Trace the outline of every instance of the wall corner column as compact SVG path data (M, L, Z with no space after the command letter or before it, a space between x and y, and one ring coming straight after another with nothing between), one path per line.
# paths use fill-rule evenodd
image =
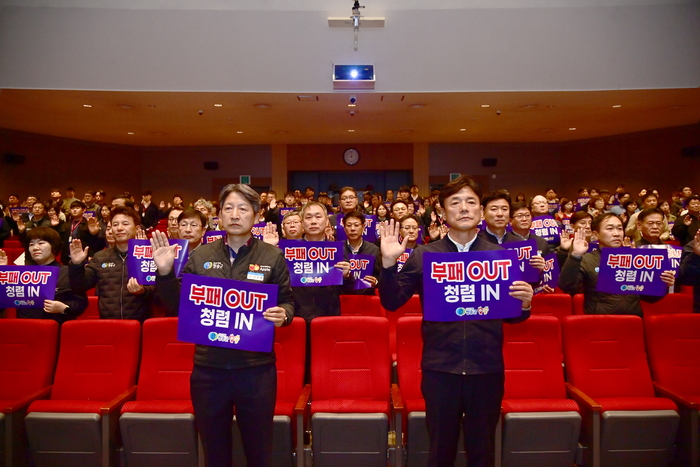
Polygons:
M284 195L287 190L288 177L287 166L287 144L271 144L271 187L277 194L277 199L283 199Z
M429 152L429 143L413 143L413 183L417 185L419 189L419 193L423 196L430 196L430 175Z

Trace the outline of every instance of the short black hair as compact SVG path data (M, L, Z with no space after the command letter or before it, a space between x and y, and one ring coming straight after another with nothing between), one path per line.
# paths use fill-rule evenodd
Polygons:
M30 241L37 239L46 241L51 245L51 249L54 256L58 255L61 250L62 242L59 234L55 229L48 227L37 227L28 231L26 235L27 246L26 247L26 257L31 259L31 255L28 252Z
M345 215L342 220L343 225L345 226L345 224L348 218L356 218L360 220L363 226L365 225L366 218L365 218L364 214L357 210L356 210L346 214Z
M650 215L654 214L658 214L662 216L662 219L664 219L665 215L661 209L657 207L653 208L650 208L642 210L639 214L637 218L638 221L641 222L647 217Z
M207 217L200 211L193 208L189 208L180 213L178 217L178 223L185 219L199 219L205 231L208 225L207 221Z
M493 201L499 200L501 199L507 201L508 205L509 211L511 210L512 200L508 192L504 190L497 190L486 194L482 197L481 202L482 207L486 208L487 204Z
M622 224L622 221L619 216L618 216L612 212L606 212L595 217L591 224L591 230L598 232L602 222L610 218L617 218Z
M445 200L449 197L459 192L464 188L470 188L480 200L482 196L481 190L476 182L472 179L465 175L461 175L461 176L444 185L439 195L439 199L441 206L445 207Z
M141 225L141 220L140 216L133 208L126 206L115 206L111 211L111 216L113 220L117 215L123 215L132 218L136 226Z
M519 202L511 204L510 209L510 217L513 218L514 213L519 210L524 209L528 210L528 212L532 213L530 206L526 203L522 202Z

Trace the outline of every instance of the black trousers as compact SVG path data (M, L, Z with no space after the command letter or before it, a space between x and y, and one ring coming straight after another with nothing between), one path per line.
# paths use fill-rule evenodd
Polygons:
M462 375L423 370L421 388L426 404L426 422L429 435L430 446L428 466L433 467L453 467L456 458L461 423L464 429L464 441L469 467L492 467L494 463L495 430L500 416L500 409L504 391L504 373L472 375Z
M235 370L228 370L195 365L191 377L191 395L194 409L196 425L201 437L207 467L232 467L232 423L234 408L241 434L248 467L270 467L272 460L273 421L277 384L277 376L275 364L271 364Z

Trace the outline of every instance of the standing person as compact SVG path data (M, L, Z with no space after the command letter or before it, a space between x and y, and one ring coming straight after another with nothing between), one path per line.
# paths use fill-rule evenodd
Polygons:
M75 239L80 239L83 245L89 246L88 254L89 258L104 247L105 243L100 237L101 231L97 218L86 219L83 215L85 210L85 204L81 201L77 200L72 202L69 208L70 219L66 222L54 227L61 237L62 244L61 257L61 262L67 266L70 261L70 243Z
M257 352L202 345L196 345L191 383L191 393L197 427L202 440L206 465L214 467L230 467L232 463L232 445L231 430L234 407L248 465L252 467L268 467L272 465L272 438L277 379L274 351ZM254 238L251 233L261 208L260 196L247 185L237 184L224 187L220 196L220 223L226 233L225 237L212 243L203 245L191 252L183 273L260 283L249 278L249 264L259 264L264 275L263 283L278 284L277 305L264 311L263 316L277 327L290 324L293 318L294 310L288 270L281 250ZM156 282L161 297L171 312L179 308L180 284L173 271L176 248L169 246L166 234L155 231L151 241L158 270ZM222 268L209 268L210 264L219 264Z
M575 232L570 255L562 267L559 278L559 286L563 291L572 295L579 293L584 293L584 314L601 314L634 315L642 317L640 299L649 302L655 302L664 297L616 294L597 291L598 276L600 265L602 248L618 248L623 246L624 232L621 220L615 215L611 213L605 213L593 219L591 230L597 233L600 248L590 252L588 252L588 243L585 239L585 231L581 229ZM675 279L673 271L664 271L661 275L662 281L670 287L674 285Z
M487 228L478 232L478 236L485 241L495 244L501 244L522 240L506 229L510 218L511 199L507 192L499 190L494 192L484 195L481 201L483 216Z
M700 197L697 195L692 195L687 198L687 210L680 212L672 230L673 236L680 242L681 246L684 246L692 240L693 240L700 227Z
M141 210L140 208L141 220L141 224L145 230L156 226L159 216L159 211L156 205L152 201L152 192L149 190L144 190L142 193Z
M115 243L114 247L97 252L87 265L84 264L88 256L88 247L84 247L79 238L73 239L70 245L70 254L69 275L71 288L78 293L84 293L95 286L99 288L98 306L101 319L133 319L143 322L151 315L151 304L155 287L142 285L134 278L129 278L126 262L129 240L136 238L137 228L140 224L140 215L130 207L116 206L111 212L112 216L111 225Z
M282 230L284 238L288 240L298 240L302 238L303 234L302 224L299 211L290 211L285 214L282 223Z
M364 280L371 284L371 288L356 290L350 292L344 291L343 294L364 295L374 295L379 275L381 258L379 249L374 243L366 242L362 237L365 226L366 219L363 213L355 211L345 215L342 222L347 238L345 245L345 256L351 259L353 255L361 254L364 255L371 255L375 257L375 264L372 274L363 277Z
M46 227L38 227L31 230L27 235L28 244L25 252L27 265L50 266L60 267L56 288L56 292L53 300L45 300L40 308L17 308L17 318L52 319L60 324L66 321L75 319L82 314L88 305L88 300L85 294L77 293L71 289L68 276L68 267L58 263L56 257L61 250L61 240L59 235L54 229ZM0 250L0 265L8 265L7 256Z
M426 421L430 442L428 466L454 466L461 424L464 428L466 449L470 467L494 466L495 431L500 415L500 409L504 388L504 376L502 319L447 322L422 321L423 344L421 389L426 403ZM477 227L481 219L480 190L473 180L462 176L445 185L439 197L451 229L444 239L415 249L399 273L395 262L405 250L406 238L400 244L398 223L393 220L380 226L382 263L383 268L379 282L380 301L387 310L395 310L407 302L415 292L419 293L423 304L423 252L464 252L503 249L477 237ZM508 294L522 301L522 316L505 321L518 322L528 318L533 291L530 285L521 281L514 281Z
M183 209L173 207L169 212L167 218L168 231L167 232L169 238L174 239L180 239L179 221L178 221L180 214L185 210Z
M179 237L188 241L188 252L191 253L202 244L202 239L204 234L207 230L207 216L201 211L196 209L188 208L178 216L179 233Z

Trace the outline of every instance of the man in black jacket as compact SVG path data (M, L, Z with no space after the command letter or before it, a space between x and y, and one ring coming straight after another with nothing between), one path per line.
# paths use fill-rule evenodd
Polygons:
M232 449L231 428L234 406L247 460L247 465L269 467L272 461L272 438L277 379L274 351L256 352L203 345L196 345L194 367L191 378L191 393L197 426L203 445L207 466L230 467L232 463ZM220 223L227 236L213 243L202 245L190 254L184 273L244 281L278 285L277 305L264 311L263 317L277 326L290 325L294 312L293 300L286 263L280 250L252 237L251 230L257 219L261 208L260 196L247 185L238 184L225 186L220 195ZM163 302L170 311L176 311L179 305L180 285L172 270L175 256L175 248L168 245L167 235L155 231L152 242L154 260L158 268L156 284ZM255 274L250 274L252 265L260 266Z
M421 389L426 403L426 420L430 441L428 466L432 467L454 465L461 423L464 427L466 448L470 467L486 467L494 465L495 430L500 414L500 406L504 389L504 378L502 319L444 322L422 321L423 344ZM481 219L483 211L480 204L480 192L475 182L467 177L460 177L445 185L440 195L440 201L445 210L450 231L442 240L422 246L413 251L400 273L397 273L396 260L405 251L406 239L400 244L398 223L392 221L380 227L382 262L383 267L379 283L379 289L382 305L389 310L395 310L406 303L416 291L423 302L423 252L462 252L503 249L477 237L477 226ZM516 281L511 285L509 295L522 301L522 316L505 321L518 322L528 318L533 291L530 285L521 281Z
M601 314L636 315L642 318L642 310L639 299L653 303L664 297L655 296L616 294L598 291L597 287L601 256L600 249L589 252L584 230L577 230L571 248L571 253L561 269L559 280L559 286L563 291L572 295L579 293L584 293L584 314ZM596 216L590 228L597 233L600 248L617 248L623 246L624 232L621 220L614 214L609 212ZM662 281L670 287L674 285L675 279L673 271L664 271L661 275Z
M115 246L97 252L87 265L84 264L88 256L89 247L84 247L80 239L73 239L70 245L70 254L69 275L71 288L78 293L84 293L95 286L99 288L98 308L102 319L135 319L143 322L151 315L151 305L155 287L142 285L134 278L129 277L126 262L129 240L135 238L137 228L140 224L140 215L131 208L118 206L113 209L111 222L113 235L116 241Z

